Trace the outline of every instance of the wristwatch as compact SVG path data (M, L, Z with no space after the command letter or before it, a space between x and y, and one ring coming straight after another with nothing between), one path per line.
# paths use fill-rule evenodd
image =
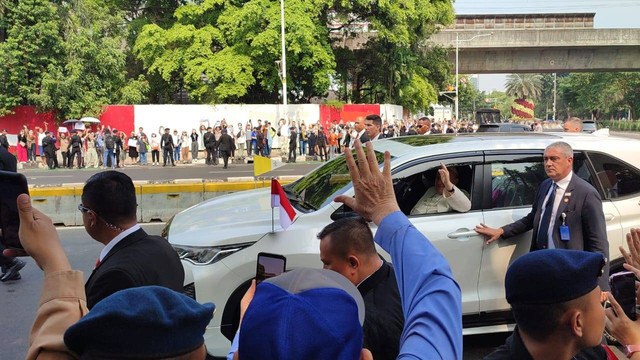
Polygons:
M640 345L628 345L624 347L624 353L626 357L630 358L634 353L639 352L640 352Z

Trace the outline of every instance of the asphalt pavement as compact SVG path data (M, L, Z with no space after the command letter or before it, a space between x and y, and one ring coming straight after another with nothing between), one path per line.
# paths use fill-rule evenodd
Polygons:
M29 332L36 314L43 277L42 272L31 258L25 258L27 264L21 272L22 280L4 283L0 283L0 307L1 311L0 322L0 358L4 360L24 359L29 343ZM85 281L91 273L96 260L103 246L89 237L83 227L70 227L66 228L58 228L58 233L65 251L73 268L84 272ZM466 337L465 341L464 359L477 360L491 352L493 348L502 344L508 334L492 334L480 336ZM159 235L165 223L152 223L141 225L147 232L153 235Z
M174 167L152 166L144 166L136 165L115 169L128 175L135 181L161 181L187 179L198 181L209 179L216 179L225 180L230 177L253 177L253 164L230 164L228 169L223 169L221 165L214 166L200 165L178 165ZM93 169L58 169L52 170L44 169L20 170L27 178L30 185L56 185L72 183L83 183L96 173L105 170ZM304 175L323 163L317 162L287 164L259 177L266 178L278 176L289 176Z

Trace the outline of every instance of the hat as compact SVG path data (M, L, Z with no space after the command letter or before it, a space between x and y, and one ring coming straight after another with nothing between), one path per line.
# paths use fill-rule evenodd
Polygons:
M227 133L227 128L223 128L222 131L222 133Z
M598 278L602 275L605 262L603 255L599 253L571 250L557 249L547 249L532 252L520 257L508 268L505 280L506 298L509 304L558 304L584 296L595 288L598 284Z
M253 299L244 316L240 329L238 353L241 359L259 359L263 360L278 359L359 359L363 346L362 324L364 320L364 302L358 290L350 281L340 274L330 270L299 268L282 275L268 279L258 285Z
M187 296L163 287L155 286L147 286L121 290L98 302L87 315L66 330L63 341L67 347L82 358L115 358L119 357L136 358L162 358L173 357L194 351L204 343L203 337L206 327L212 318L215 307L212 303L200 304Z

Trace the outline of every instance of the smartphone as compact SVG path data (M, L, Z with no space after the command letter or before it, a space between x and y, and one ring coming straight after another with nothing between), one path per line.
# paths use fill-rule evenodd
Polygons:
M636 294L635 283L636 279L634 274L631 272L619 272L621 273L616 273L610 276L609 280L612 294L616 300L620 305L627 316L634 321L636 320Z
M0 171L0 205L0 229L2 233L0 236L0 241L5 247L9 248L22 249L18 234L20 223L17 205L17 197L21 194L29 194L27 181L24 175L19 173L4 171Z
M286 258L281 255L260 252L257 257L256 283L259 283L266 279L280 275L285 272L286 266Z

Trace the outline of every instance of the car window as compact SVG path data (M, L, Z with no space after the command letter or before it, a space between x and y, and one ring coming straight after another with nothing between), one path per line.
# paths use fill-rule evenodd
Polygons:
M613 199L630 195L640 194L640 171L632 166L621 161L611 156L601 153L589 152L589 158L603 187L605 197L609 199Z
M402 211L407 215L429 215L453 212L465 212L470 210L471 205L474 173L476 170L476 165L480 165L479 161L475 163L469 162L452 163L447 165L451 179L468 201L457 197L456 201L449 202L443 198L441 182L437 181L439 177L438 171L441 167L437 164L432 163L428 166L423 167L416 167L414 171L410 175L394 179L394 186L396 194L396 198ZM453 180L456 176L457 173L457 180Z
M542 155L538 156L532 155L531 157L521 158L511 161L499 161L491 163L491 182L492 186L491 193L491 208L515 207L532 205L535 198L536 192L541 182L545 180L547 176L544 170ZM574 152L573 170L575 174L595 187L595 183L582 152Z
M319 167L294 183L284 186L285 191L292 196L291 203L307 211L319 209L331 201L336 196L347 190L350 186L351 179L347 165L344 156L339 156ZM382 164L384 160L384 154L376 151L378 164Z
M535 194L540 183L547 177L544 171L544 167L541 156L531 156L533 157L523 158L514 161L504 162L494 162L490 164L491 168L491 208L497 208L527 206L533 205Z

